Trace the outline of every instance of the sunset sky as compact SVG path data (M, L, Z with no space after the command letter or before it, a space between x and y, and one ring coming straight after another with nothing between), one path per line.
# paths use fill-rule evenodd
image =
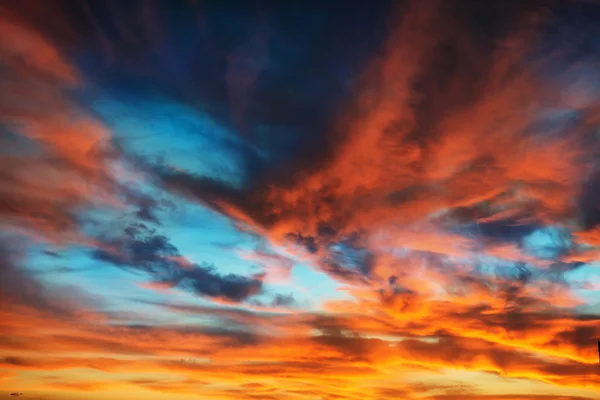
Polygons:
M600 370L597 341L600 337L600 2L565 0L263 1L121 0L3 0L0 6L0 400L196 400L600 400Z

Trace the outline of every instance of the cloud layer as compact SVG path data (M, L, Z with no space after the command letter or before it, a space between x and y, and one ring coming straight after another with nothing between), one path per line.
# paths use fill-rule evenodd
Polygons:
M265 5L154 1L128 4L50 1L41 8L29 1L0 6L0 165L0 395L41 399L193 399L457 399L506 400L599 399L600 383L596 344L600 329L598 142L597 51L594 36L598 7L584 3L415 0L340 8L339 4Z

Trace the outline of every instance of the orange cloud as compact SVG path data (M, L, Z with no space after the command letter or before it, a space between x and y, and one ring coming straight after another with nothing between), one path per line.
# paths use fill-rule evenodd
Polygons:
M0 189L4 200L0 212L6 222L22 227L34 227L36 231L47 233L73 231L73 213L85 204L96 203L102 200L116 202L115 198L111 196L110 182L106 162L106 152L110 147L110 136L106 129L68 97L66 91L81 84L78 73L49 40L40 33L30 28L15 15L2 8L0 15L0 58L5 67L0 80L4 89L0 100L1 122L9 134L2 136L2 148L14 150L0 154L0 165L4 171Z

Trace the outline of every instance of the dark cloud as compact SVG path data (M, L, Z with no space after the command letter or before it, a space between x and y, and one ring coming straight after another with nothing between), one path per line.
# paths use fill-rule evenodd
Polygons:
M193 325L173 328L167 331L182 335L194 335L217 339L223 346L232 347L240 347L258 345L263 342L266 338L258 334L253 331L254 326L235 324L230 321L225 321L222 327L204 326L197 326ZM161 329L157 329L155 326L139 325L130 325L126 327L134 336L137 332L144 335L147 334L151 335L157 332L165 332ZM212 350L217 351L217 348Z
M204 265L180 272L175 280L180 287L187 289L199 295L203 295L212 297L223 298L231 301L240 302L254 295L260 294L262 290L262 275L256 275L250 278L244 276L233 274L221 275L215 270L213 266Z
M547 270L541 273L542 277L556 283L564 284L565 285L569 285L567 278L564 274L574 271L587 265L586 263L582 262L562 262L558 261L551 264Z
M57 258L61 258L61 255L58 253L54 251L48 250L44 250L43 253L48 256L50 257Z
M148 228L145 224L136 223L128 226L119 234L102 238L104 248L92 250L92 257L99 260L124 268L135 271L142 271L150 274L152 278L161 283L180 287L198 295L219 298L236 302L242 301L254 295L260 294L262 290L262 274L249 277L233 274L224 275L217 272L213 266L206 264L200 265L196 264L185 265L177 248L171 244L169 238L163 235L157 234L156 230Z
M595 326L579 326L557 333L552 341L547 344L552 345L569 344L581 350L588 349L594 346L598 332ZM600 321L600 315L596 318Z
M298 302L296 298L295 298L293 294L285 294L275 293L269 301L253 300L251 304L261 307L287 308L293 308L298 306Z
M317 242L317 239L313 236L304 235L300 233L287 233L286 238L293 242L297 243L303 247L309 252L313 254L317 253L319 250L319 246Z
M542 222L536 221L534 209L528 210L524 210L516 215L512 215L508 217L490 221L485 220L494 216L496 212L490 203L483 202L467 207L463 206L454 208L450 210L437 220L439 223L450 231L466 235L473 237L477 237L488 243L518 243L524 238L539 229L545 227Z
M175 274L180 268L177 263L169 258L180 256L176 247L172 245L166 236L157 234L155 230L147 227L144 223L136 223L126 227L120 234L113 237L108 237L103 240L104 248L97 249L93 250L92 255L96 259L117 265L123 267L130 267L151 273L164 275Z
M268 218L262 215L263 204L257 202L253 195L245 190L235 188L228 184L211 178L196 175L186 172L169 169L159 165L160 166L148 166L166 188L205 204L217 210L227 214L227 211L223 209L220 203L223 202L244 208L244 210L252 210L252 207L257 207L257 211L248 213L253 217L260 218L262 223L268 224Z
M480 234L485 238L509 242L517 241L530 234L541 227L539 225L528 223L524 223L520 220L515 219L511 220L507 220L477 224L477 228Z
M272 301L272 305L276 307L288 307L293 306L297 304L297 302L293 294L286 295L282 294L276 294L273 299Z
M136 219L148 223L160 224L157 214L163 210L173 208L173 204L169 202L149 195L123 186L122 193L124 194L127 204L133 207Z
M353 269L363 275L368 277L371 273L376 261L375 255L361 241L361 237L357 234L356 234L335 243L334 243L329 246L329 254L325 261L332 265L343 266L346 268Z
M220 328L216 328L206 328L196 329L197 332L210 337L218 338L224 345L229 346L241 347L248 346L256 346L263 342L266 338L252 332L252 327L246 327L248 330L237 330Z
M579 209L581 213L581 220L584 230L589 230L600 224L600 169L597 168L591 175L585 183L582 192L579 202Z
M327 334L318 336L314 339L317 343L337 349L343 354L353 360L360 361L369 361L374 350L388 345L380 339L369 339L360 337L358 334L353 334L345 331L343 336L339 335L331 335Z

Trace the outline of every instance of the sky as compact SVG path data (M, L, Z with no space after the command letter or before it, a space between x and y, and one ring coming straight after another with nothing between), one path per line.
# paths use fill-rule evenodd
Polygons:
M600 400L600 370L597 345L600 332L600 2L566 0L424 0L321 2L162 0L6 0L0 7L0 399L63 400L388 400Z

